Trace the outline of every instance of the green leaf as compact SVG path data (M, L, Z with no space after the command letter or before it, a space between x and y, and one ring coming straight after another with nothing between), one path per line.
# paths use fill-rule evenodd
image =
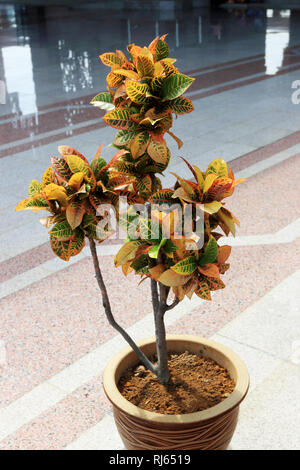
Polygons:
M109 92L103 92L98 94L89 102L94 105L94 106L107 111L114 109L114 104L113 104L111 96Z
M112 166L113 170L118 172L119 173L127 175L132 175L134 172L135 167L133 163L128 162L124 161L115 161Z
M97 224L97 218L92 214L85 213L83 217L82 223L82 227L85 228L91 225Z
M177 251L178 249L178 248L172 241L168 239L165 243L163 247L163 251L167 254L170 254Z
M159 39L156 44L154 57L156 62L163 59L167 58L169 55L169 49L168 44L164 41L160 39Z
M107 163L104 158L103 158L99 156L95 157L91 163L91 167L93 172L96 179L97 180L99 179L100 173L102 169Z
M85 244L84 233L81 229L76 229L73 234L69 239L65 240L61 240L56 237L50 232L50 244L52 249L56 256L60 258L65 261L69 261L70 257L74 256L81 252Z
M163 238L160 242L159 244L155 244L148 252L149 257L152 258L157 259L160 249L164 246L167 241L167 239Z
M166 79L165 77L155 77L151 82L151 88L154 94L159 95L164 83Z
M127 233L130 238L137 238L136 233L138 225L138 219L139 215L136 213L132 215L131 215L128 210L126 213L122 213L119 215L118 222L119 226Z
M170 100L177 98L183 94L189 87L193 83L194 79L183 74L174 74L167 78L164 83L162 89L162 93L161 93L163 101Z
M181 275L188 275L193 273L197 268L197 261L195 257L194 256L190 256L179 262L170 268L172 269L172 270Z
M194 108L191 100L187 98L183 97L179 97L171 101L170 106L172 111L177 114L180 115L187 113L190 113Z
M210 238L205 248L204 252L201 256L199 261L199 265L202 266L206 265L208 263L212 263L216 260L218 252L218 246L216 241L214 237L210 237Z
M151 192L152 185L152 181L150 175L148 174L144 175L146 176L136 178L135 183L139 191L143 194L147 194Z
M131 263L130 267L134 269L137 274L145 272L144 271L144 270L148 265L148 260L147 255L143 254Z
M69 223L65 220L65 221L57 223L52 229L49 233L52 238L56 238L63 241L69 239L74 233L74 231L71 227Z
M134 139L134 137L138 135L139 133L139 131L130 131L121 129L121 130L118 131L114 141L114 144L119 147L126 146Z

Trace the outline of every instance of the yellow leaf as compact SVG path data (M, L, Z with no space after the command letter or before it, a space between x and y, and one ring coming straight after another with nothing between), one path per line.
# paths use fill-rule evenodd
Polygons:
M215 173L220 177L225 177L225 179L228 175L228 168L227 164L224 159L220 158L212 161L208 166L208 167L206 171L206 175L208 175L210 173Z
M172 196L173 199L179 198L187 202L193 203L196 202L192 199L191 198L182 187L178 187L180 188L177 188Z
M79 157L75 155L66 155L65 158L70 169L72 173L77 173L81 172L85 174L87 176L89 176L90 170L89 165L85 162Z
M51 165L44 173L42 179L42 188L43 188L49 184L55 182L55 174Z
M206 212L210 214L213 214L219 211L222 206L222 204L221 203L217 201L214 201L210 203L205 203L204 206L204 212Z
M161 63L160 62L156 62L154 66L154 76L156 77L161 75L164 71L164 69Z
M203 190L204 193L206 193L212 185L214 181L218 178L218 175L213 173L209 173L205 178Z
M27 198L23 200L18 203L15 209L15 211L19 211L27 209L26 208L26 206L28 202L30 199L31 198Z
M110 72L107 76L106 81L107 79L107 83L110 88L114 88L121 84L123 80L122 76L118 74L113 73L115 72Z
M154 71L154 66L153 57L150 51L146 48L145 48L140 51L140 52L137 57L137 64L136 66L139 74L141 78L149 78L153 77Z
M228 214L229 211L225 211L225 210L223 207L218 213L218 218L221 219L221 220L230 231L235 238L235 224L233 219L232 218L232 214L230 213Z
M85 175L81 172L80 172L73 174L68 183L69 186L73 189L77 191L78 191L81 186Z
M193 274L187 275L181 275L177 273L171 269L168 269L159 277L158 281L167 286L174 287L178 286L183 285L193 276Z
M202 191L203 191L204 185L204 179L203 175L201 171L198 167L194 165L193 167L195 171L197 177L197 181L199 186Z
M133 260L138 249L141 243L141 241L137 240L133 240L135 241L128 242L123 245L116 255L115 258L114 263L115 261L115 266L118 267L124 264L129 260Z
M59 202L62 206L66 206L67 204L67 194L65 188L61 186L59 186L53 183L48 184L43 190L45 195L48 200L55 200Z
M135 72L131 70L123 69L116 69L115 71L114 69L114 74L118 75L131 79L135 80L139 80L139 75ZM114 96L115 99L118 97Z
M240 179L234 180L232 184L232 187L234 187L241 183L241 182L246 181L246 178L242 178Z

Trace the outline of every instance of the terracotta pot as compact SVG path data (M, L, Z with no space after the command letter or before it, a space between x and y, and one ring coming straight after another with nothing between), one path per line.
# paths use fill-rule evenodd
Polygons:
M214 341L195 336L179 335L168 335L167 340L168 350L181 353L187 350L213 359L220 365L226 368L236 384L234 391L220 403L204 411L179 415L165 415L144 410L132 404L122 396L117 387L120 376L128 368L138 364L137 356L130 347L126 347L109 362L104 370L103 383L105 392L113 407L115 422L126 449L137 450L154 450L171 449L190 450L196 449L211 450L219 450L227 448L232 438L237 422L239 405L247 394L249 383L249 377L247 369L242 360L230 349ZM148 338L137 343L146 355L150 356L156 353L155 338Z

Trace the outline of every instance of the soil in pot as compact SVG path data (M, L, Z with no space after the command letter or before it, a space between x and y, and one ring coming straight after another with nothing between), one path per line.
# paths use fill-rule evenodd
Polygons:
M143 409L163 414L183 414L196 412L205 410L219 403L229 396L235 388L235 384L228 372L225 368L217 364L213 359L207 358L186 351L183 353L170 353L169 358L170 382L166 385L160 384L155 375L140 364L133 368L128 369L121 377L118 384L118 388L121 394L129 401L135 405ZM151 358L154 362L156 358Z

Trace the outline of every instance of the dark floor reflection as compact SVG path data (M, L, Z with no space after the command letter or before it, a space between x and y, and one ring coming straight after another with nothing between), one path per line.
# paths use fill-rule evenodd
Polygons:
M300 43L300 16L298 11L247 9L236 10L212 9L190 9L178 11L108 11L79 8L35 7L6 5L0 4L0 79L6 88L6 104L0 105L0 115L14 115L13 128L29 128L34 132L39 123L43 108L56 103L63 108L65 115L65 127L77 123L76 118L88 105L88 101L81 98L90 95L104 88L106 71L97 57L100 53L107 50L124 49L127 43L133 42L147 45L155 35L168 33L168 41L172 54L177 56L179 66L182 71L196 71L201 74L202 69L224 63L265 54L265 65L259 72L274 75L284 67L287 48ZM212 75L209 79L209 88L220 82ZM66 107L65 100L76 100Z

